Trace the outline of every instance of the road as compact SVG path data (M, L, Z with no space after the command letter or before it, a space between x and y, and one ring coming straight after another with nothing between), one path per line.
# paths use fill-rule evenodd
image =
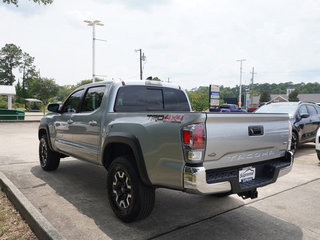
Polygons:
M164 189L157 189L155 206L151 215L145 220L130 224L124 224L115 217L107 201L106 180L106 172L104 168L71 158L62 159L59 169L53 172L43 172L38 163L38 144L37 133L38 123L20 123L0 123L0 169L19 189L62 235L69 239L205 239L319 239L320 233L320 203L320 166L312 143L303 145L297 152L293 169L291 173L279 179L275 184L259 189L259 198L252 200L243 200L237 196L231 196L223 198L195 195Z

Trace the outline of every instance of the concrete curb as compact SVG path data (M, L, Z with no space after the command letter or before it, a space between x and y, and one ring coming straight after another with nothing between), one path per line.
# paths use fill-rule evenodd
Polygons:
M8 197L22 216L26 221L35 234L39 239L50 240L66 240L49 222L30 202L20 191L1 171L0 173L0 186L2 190L6 193Z

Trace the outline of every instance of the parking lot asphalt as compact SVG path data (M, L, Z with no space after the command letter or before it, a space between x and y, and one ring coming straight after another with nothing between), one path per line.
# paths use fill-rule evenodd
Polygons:
M157 189L155 205L153 212L147 219L129 224L122 223L114 215L107 200L106 181L106 170L102 167L70 158L62 159L58 170L53 172L44 172L40 167L38 161L38 142L37 133L38 123L20 123L0 123L0 171L4 173L53 226L67 239L213 239L319 239L320 233L320 207L319 203L320 195L320 165L316 156L313 143L305 144L297 151L293 170L287 175L281 178L274 184L259 189L259 198L252 200L243 200L235 195L222 198L207 196L194 195L166 189Z

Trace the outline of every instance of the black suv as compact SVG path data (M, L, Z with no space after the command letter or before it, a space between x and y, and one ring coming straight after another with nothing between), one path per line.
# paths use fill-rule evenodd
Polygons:
M271 103L264 105L255 111L257 113L288 113L292 124L292 138L291 151L295 153L298 144L302 143L315 141L316 134L318 129L320 125L320 107L313 103L305 102L282 102L280 103Z

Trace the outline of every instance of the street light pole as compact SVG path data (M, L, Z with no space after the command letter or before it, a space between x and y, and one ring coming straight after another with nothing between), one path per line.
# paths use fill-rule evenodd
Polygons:
M93 35L92 40L93 38L92 45L92 81L95 82L95 75L96 77L95 72L95 40L100 40L95 38L95 27L96 25L103 26L105 25L99 22L102 22L99 20L90 21L88 20L84 20L84 22L88 23L88 26L92 26L93 28L92 37ZM102 41L104 41L103 39Z
M242 80L242 62L247 60L245 59L238 59L240 60L236 60L240 62L240 80L239 99L238 104L241 109L242 102L241 99L241 94Z

